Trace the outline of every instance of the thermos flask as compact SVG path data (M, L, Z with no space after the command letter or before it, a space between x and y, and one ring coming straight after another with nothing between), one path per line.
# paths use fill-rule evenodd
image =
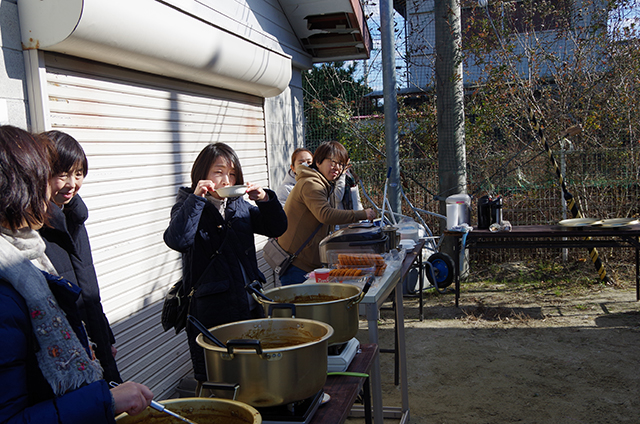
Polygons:
M478 199L478 229L488 229L492 222L492 215L491 200L492 200L490 196L483 196Z

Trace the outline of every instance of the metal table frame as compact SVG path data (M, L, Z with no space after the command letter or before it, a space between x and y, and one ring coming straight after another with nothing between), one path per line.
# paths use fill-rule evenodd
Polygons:
M395 407L383 406L382 399L380 365L379 354L374 360L371 372L372 400L374 424L381 424L384 418L400 419L399 424L408 423L410 418L407 371L402 282L414 261L421 256L421 251L425 242L422 238L412 251L408 252L402 263L390 270L380 277L364 297L360 304L364 311L368 324L368 341L379 345L379 335L378 326L379 310L390 295L394 291L395 307L394 325L396 334L395 357L400 378L401 400L401 407ZM359 412L356 407L353 412Z
M640 251L640 224L624 227L567 227L556 225L544 225L514 226L510 232L494 232L476 229L467 233L465 247L459 243L455 243L456 248L454 261L456 265L455 292L455 306L459 306L460 288L460 278L459 273L461 257L461 249L503 249L526 248L581 248L585 249L605 247L618 248L635 248L636 294L636 300L640 302L640 267L639 263ZM458 232L445 231L445 236L458 237L461 241L464 233Z

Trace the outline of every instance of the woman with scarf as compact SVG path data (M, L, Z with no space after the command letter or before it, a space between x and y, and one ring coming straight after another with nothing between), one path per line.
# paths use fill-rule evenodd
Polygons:
M153 395L147 387L138 383L128 382L111 389L102 376L102 370L92 353L76 304L80 291L79 287L56 275L55 269L44 253L46 246L37 231L45 221L49 196L48 181L51 176L50 155L51 150L46 140L41 140L25 131L12 126L0 126L0 339L3 343L0 356L0 423L12 423L65 424L90 422L94 424L115 423L114 416L124 411L134 415L140 413L149 405Z
M336 208L335 201L331 196L335 188L335 183L343 172L349 161L348 151L338 141L330 141L322 144L316 149L311 167L297 167L296 183L286 201L285 210L289 224L286 232L278 238L278 244L289 253L293 254L303 247L291 265L280 278L281 285L286 285L304 282L306 274L321 266L319 251L319 243L335 225L357 222L361 220L371 220L375 219L375 213L372 209L360 210L343 210Z

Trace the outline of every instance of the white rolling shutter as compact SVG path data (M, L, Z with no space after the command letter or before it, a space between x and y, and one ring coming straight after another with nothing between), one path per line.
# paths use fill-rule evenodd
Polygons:
M190 370L188 350L184 335L174 336L172 332L163 333L160 323L161 302L168 287L181 276L180 256L164 244L162 236L169 222L170 212L179 186L190 185L190 169L197 155L208 142L225 142L232 146L240 157L246 180L269 186L267 163L263 98L142 73L46 52L45 57L50 127L70 134L80 142L88 156L89 172L80 193L88 206L90 215L87 225L104 308L113 326L119 351L117 359L123 377L147 384L159 398L170 396L177 382ZM263 238L258 238L259 249L264 242Z

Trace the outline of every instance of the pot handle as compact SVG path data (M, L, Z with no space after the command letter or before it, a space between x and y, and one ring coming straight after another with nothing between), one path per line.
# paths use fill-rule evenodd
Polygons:
M262 351L263 352L260 340L252 339L236 339L232 340L227 340L227 350L230 355L233 355L234 351L234 348L255 349L258 355L262 355Z
M364 297L369 290L371 286L375 280L375 276L369 276L365 284L358 297L351 302L348 307L350 307L361 302Z
M278 303L274 304L270 304L268 310L268 315L270 319L272 317L272 313L274 309L290 309L291 311L291 318L295 318L296 312L296 308L295 304L291 303Z
M269 302L275 303L276 302L265 295L261 292L261 286L259 282L257 281L253 281L252 283L248 284L245 286L245 290L252 294L255 300L260 303L264 303L263 300L265 300Z
M239 384L222 383L202 382L198 396L199 397L207 397L203 395L205 389L214 390L220 390L233 391L231 400L236 400L237 392L239 388Z

